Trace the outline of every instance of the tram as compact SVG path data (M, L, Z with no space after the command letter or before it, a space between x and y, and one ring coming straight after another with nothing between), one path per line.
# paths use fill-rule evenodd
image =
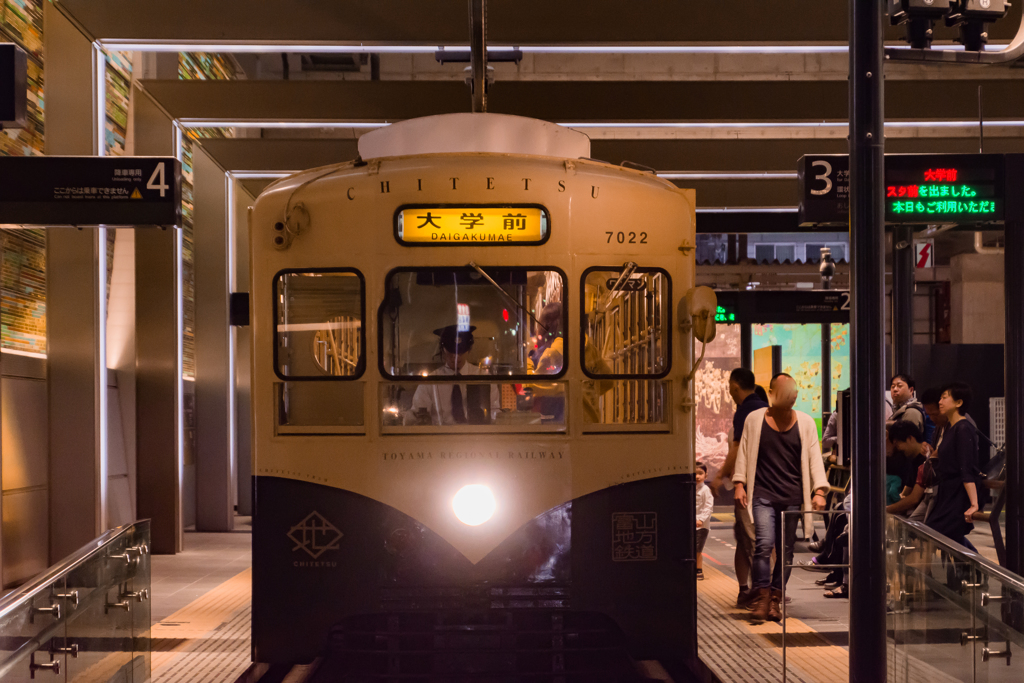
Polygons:
M695 292L695 196L648 172L592 160L587 136L551 123L495 114L454 114L400 122L360 137L358 160L298 173L267 187L250 211L253 444L254 448L253 647L257 663L300 663L323 657L358 680L452 680L489 671L547 680L605 680L622 660L693 659L695 648L693 335L711 340L714 309Z

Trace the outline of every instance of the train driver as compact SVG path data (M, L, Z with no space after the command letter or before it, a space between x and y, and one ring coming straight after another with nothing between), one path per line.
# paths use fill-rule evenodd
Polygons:
M415 391L412 402L413 423L443 425L466 424L488 424L493 422L500 407L500 388L495 384L423 383ZM474 343L473 331L477 328L471 325L467 331L458 332L458 325L450 325L433 331L438 338L443 364L430 375L459 375L472 376L481 374L478 366L466 361Z

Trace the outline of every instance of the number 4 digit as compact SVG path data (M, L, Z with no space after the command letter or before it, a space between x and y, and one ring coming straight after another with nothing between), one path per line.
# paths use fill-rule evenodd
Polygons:
M150 190L158 190L162 198L166 196L166 191L171 187L166 184L165 173L165 162L159 162L154 170L147 183L146 188Z

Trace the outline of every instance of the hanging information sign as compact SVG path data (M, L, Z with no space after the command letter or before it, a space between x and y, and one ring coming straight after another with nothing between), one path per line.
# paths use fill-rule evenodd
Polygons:
M181 226L181 177L180 162L172 157L77 157L43 156L39 157L0 157L0 223L8 224L50 226Z

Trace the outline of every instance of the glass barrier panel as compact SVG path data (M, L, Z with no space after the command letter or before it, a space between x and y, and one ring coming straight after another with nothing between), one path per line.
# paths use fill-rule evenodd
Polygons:
M131 545L138 548L145 548L145 552L140 553L133 574L129 580L128 590L135 596L131 612L132 632L132 683L141 683L150 680L152 668L151 647L152 604L151 599L152 573L151 556L148 550L151 544L150 522L146 521L136 524L132 532Z
M975 591L975 604L978 626L977 635L981 636L974 644L974 666L977 673L977 681L985 683L1002 683L1024 679L1020 657L1024 655L1024 584L1005 575L992 572L984 567L979 567L979 584Z
M363 350L364 332L362 323L364 306L362 277L352 270L311 270L304 272L284 271L275 277L275 365L280 376L289 378L350 379L362 374L364 363Z
M908 545L905 526L898 524L893 517L886 516L886 556L887 594L888 668L890 681L902 681L909 680L909 659L906 647L908 625L904 616L910 612L906 603L911 591L905 562L906 554L899 549Z
M889 576L890 680L944 680L997 682L1022 680L1019 665L1013 666L1012 654L1024 651L1024 580L920 524L889 515L887 522L887 572Z
M597 426L612 426L616 427L641 426L646 430L663 431L670 429L669 415L670 385L664 381L640 379L636 380L587 380L582 383L585 431L601 431Z
M61 649L66 647L66 601L62 597L67 591L62 577L37 591L23 602L14 606L0 617L0 683L18 683L34 680L63 680L62 676L65 669L65 659Z
M401 433L431 431L497 431L503 432L564 431L565 424L566 386L565 382L423 382L395 382L381 385L381 424L383 433Z
M910 678L919 677L935 678L939 671L958 680L974 681L972 652L967 648L973 646L973 642L963 638L975 633L975 623L970 607L971 592L975 577L971 563L958 554L951 553L939 543L923 535L909 531L905 541L897 550L897 555L902 557L906 580L905 614L901 615Z
M69 573L67 580L69 592L77 595L78 604L68 616L68 646L77 649L77 655L67 657L67 680L111 680L134 681L133 670L132 610L137 597L131 595L131 579L138 563L140 553L128 534L123 534L106 547L105 552L96 553Z
M361 433L364 422L364 398L365 382L327 382L299 381L277 383L277 433L321 433L335 431L344 432L346 428L358 427L356 431Z
M0 599L0 683L35 680L145 682L151 677L149 629L149 522L140 522L110 531L23 586ZM132 605L142 605L133 615Z

